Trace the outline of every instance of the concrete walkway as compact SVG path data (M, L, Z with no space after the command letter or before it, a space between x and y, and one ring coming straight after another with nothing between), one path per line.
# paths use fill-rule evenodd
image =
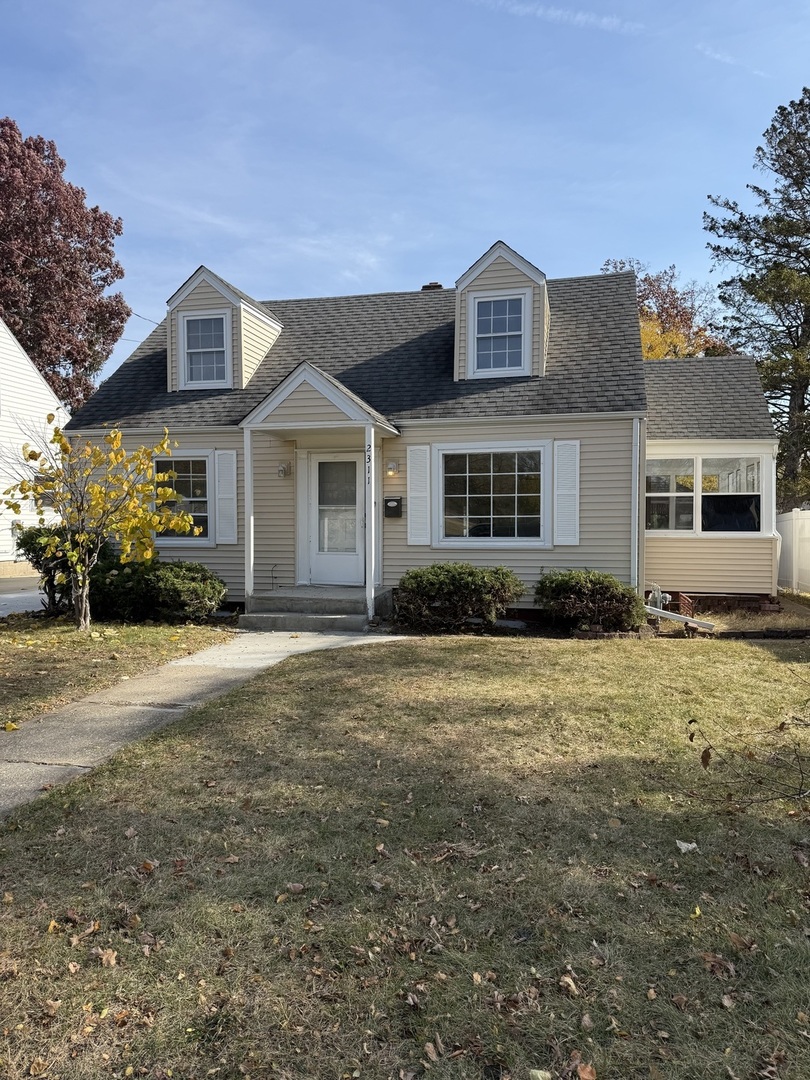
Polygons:
M150 673L125 680L63 708L30 719L13 732L0 731L0 816L38 797L43 790L81 775L104 761L126 745L171 724L191 708L215 698L248 681L258 673L292 655L361 644L383 644L399 638L375 633L299 633L237 632L231 640L169 663Z

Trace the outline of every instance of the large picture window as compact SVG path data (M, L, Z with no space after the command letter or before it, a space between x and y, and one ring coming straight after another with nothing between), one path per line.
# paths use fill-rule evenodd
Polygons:
M178 503L168 505L177 505L179 509L192 515L195 527L200 529L200 533L179 534L169 531L161 534L161 538L180 538L190 542L210 537L209 480L209 459L205 458L161 459L157 462L157 472L175 474L166 481L166 486L171 486L180 498Z
M680 531L698 533L758 532L762 531L761 510L761 458L752 456L730 457L672 458L648 459L646 469L646 529L650 531Z
M488 452L445 452L441 454L442 504L442 539L512 539L525 538L537 540L542 539L542 451L538 449Z

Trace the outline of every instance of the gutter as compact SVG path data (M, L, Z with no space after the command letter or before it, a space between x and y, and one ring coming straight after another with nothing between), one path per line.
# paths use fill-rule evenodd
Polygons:
M639 585L639 499L640 479L639 473L640 465L640 440L641 420L634 417L633 422L632 447L631 482L631 517L630 556L631 560L630 571L630 585L637 590Z

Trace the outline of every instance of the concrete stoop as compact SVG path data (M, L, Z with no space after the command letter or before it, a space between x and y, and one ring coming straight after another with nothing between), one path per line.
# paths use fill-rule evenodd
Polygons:
M276 612L253 612L239 616L239 629L267 631L312 632L361 631L367 628L368 620L365 614L327 614L305 613L293 611L280 611Z
M250 599L248 610L239 619L240 628L254 630L297 632L363 631L368 625L365 590L360 587L300 586L277 589L271 593L254 595Z

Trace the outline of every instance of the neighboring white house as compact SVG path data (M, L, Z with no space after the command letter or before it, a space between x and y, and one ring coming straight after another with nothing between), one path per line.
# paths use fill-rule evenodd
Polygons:
M2 319L0 317L0 494L13 482L13 470L8 461L19 455L23 443L42 436L47 430L46 418L49 413L55 413L65 422L67 415L58 399ZM7 510L0 510L0 577L20 572L20 568L14 564L14 540L13 531L15 523L30 524L36 520L33 512L24 512L18 516Z

